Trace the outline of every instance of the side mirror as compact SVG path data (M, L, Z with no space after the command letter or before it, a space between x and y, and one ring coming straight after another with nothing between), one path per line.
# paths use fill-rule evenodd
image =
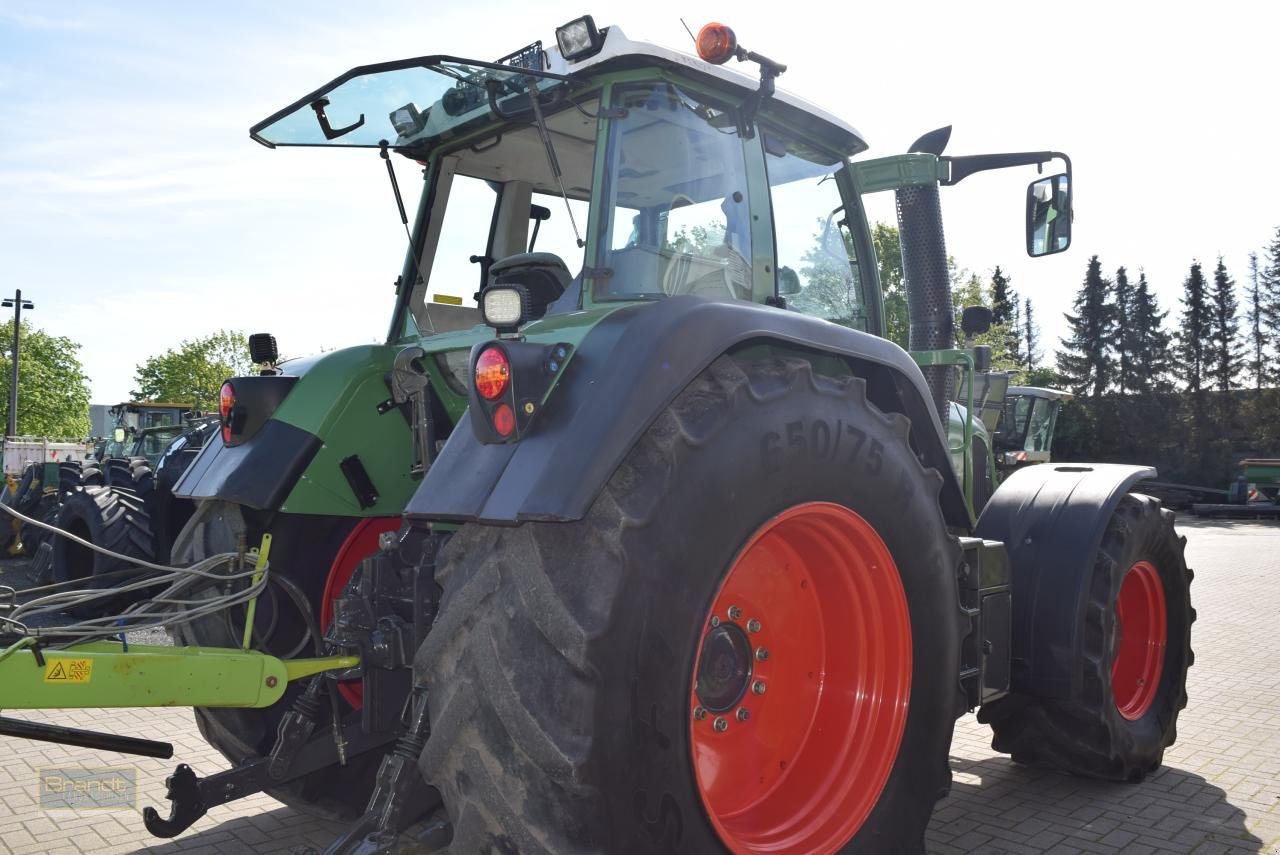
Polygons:
M783 266L778 269L777 286L779 296L792 296L800 293L802 289L801 283L798 274L790 267Z
M1028 255L1037 257L1064 251L1069 247L1071 239L1071 228L1073 215L1071 186L1069 174L1064 173L1043 178L1031 183L1028 188L1026 238Z
M116 427L113 432L113 440L118 443L124 442L126 438L126 433L125 429L121 427Z
M964 308L961 317L961 329L967 339L985 333L990 330L993 322L993 310L985 306L978 305Z

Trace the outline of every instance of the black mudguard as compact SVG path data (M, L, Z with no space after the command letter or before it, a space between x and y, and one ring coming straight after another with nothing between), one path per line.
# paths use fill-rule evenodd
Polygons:
M280 506L321 446L321 440L309 432L279 420L269 419L248 443L226 447L219 435L211 438L174 486L174 495L181 498L197 499L217 498L256 509L274 509Z
M529 434L514 444L485 444L476 439L468 413L457 426L405 510L408 517L427 520L513 524L525 521L570 521L580 519L634 443L678 393L721 354L745 343L771 344L843 360L867 382L868 397L883 410L904 413L912 422L912 445L945 480L940 500L948 525L967 532L971 524L960 487L949 462L946 438L936 417L921 372L909 355L892 342L793 312L741 302L721 302L686 296L624 308L606 317L584 337Z
M1077 696L1082 685L1084 616L1095 559L1106 528L1120 500L1139 481L1155 477L1155 468L1112 464L1043 464L1018 469L998 488L980 515L975 531L977 537L1005 542L1009 553L1012 590L1011 691L1039 697L1067 699Z

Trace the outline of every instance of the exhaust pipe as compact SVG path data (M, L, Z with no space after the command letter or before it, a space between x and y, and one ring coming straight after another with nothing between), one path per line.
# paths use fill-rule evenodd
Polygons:
M909 320L909 350L916 351L950 349L955 345L953 310L938 183L902 188L895 193ZM944 429L948 422L955 374L952 366L925 366L922 371ZM911 146L910 151L941 155L952 129L948 126L925 135Z

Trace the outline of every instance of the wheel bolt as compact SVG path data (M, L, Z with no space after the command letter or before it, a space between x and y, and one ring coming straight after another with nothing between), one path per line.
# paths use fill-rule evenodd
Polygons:
M744 706L736 711L736 717L738 721L743 722L748 720L749 716L749 712Z
M718 616L713 615L710 619L710 626L713 628L718 627L720 623L720 620Z
M741 619L742 615L742 609L735 605L731 605L729 608L727 613L730 620L736 621Z
M768 660L770 654L767 648L761 646L756 649L755 654L756 659L762 662Z
M723 733L723 732L727 731L729 725L727 720L721 717L717 717L714 721L713 726L715 731Z
M766 691L766 684L760 680L755 680L752 684L752 692L757 695L763 695Z
M748 631L752 633L758 633L762 627L761 622L757 619L753 618L748 621L747 626Z
M699 705L694 708L693 713L694 720L702 721L706 716L707 712L705 708Z

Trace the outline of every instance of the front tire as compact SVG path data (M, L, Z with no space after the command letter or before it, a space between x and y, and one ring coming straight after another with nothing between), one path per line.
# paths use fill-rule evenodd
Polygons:
M1085 672L1080 696L1065 701L1012 694L980 709L979 720L993 725L993 749L1012 755L1014 762L1049 765L1077 775L1116 781L1138 782L1161 765L1164 749L1175 742L1177 714L1187 705L1186 674L1194 659L1189 634L1195 618L1188 588L1193 577L1184 560L1185 538L1177 536L1173 526L1174 514L1148 495L1130 494L1122 498L1109 523L1093 567L1085 616Z
M867 400L862 379L817 377L802 359L741 362L725 356L691 383L645 433L579 523L529 523L513 528L465 525L445 548L437 578L444 590L440 613L414 664L418 681L429 688L432 733L419 763L426 779L441 790L454 830L453 852L770 852L792 832L805 852L919 852L934 803L949 787L948 750L960 696L957 681L961 624L955 585L961 550L946 530L938 504L941 476L923 468L909 445L907 419L883 413ZM702 757L718 736L752 742L752 732L790 740L790 747L768 753L768 762L806 771L794 778L790 816L771 817L766 782L744 779L746 823L732 821ZM708 652L709 614L752 635L751 618L764 616L757 634L775 649L745 683L728 687L728 728L717 733L713 714L698 718L699 691L726 700L698 682L698 658ZM766 586L784 580L812 582L814 602L842 585L858 589L836 613L817 614L825 630L780 607L780 599L733 588L740 568L755 562ZM785 719L807 703L826 731L827 746L876 744L880 762L846 767L813 751L803 721L790 726ZM784 531L780 524L816 525L818 517L841 520L882 545L853 561L813 532ZM866 717L823 718L820 685L834 698L871 674ZM803 810L805 781L815 772L826 780L851 771L853 799L811 786L809 795L832 800L841 816ZM784 548L804 543L828 560L794 562L756 547L781 534ZM785 781L787 770L748 762L734 772ZM805 658L803 636L833 660ZM901 606L897 621L872 613ZM768 693L756 694L754 680L766 681ZM879 586L899 591L880 600Z

